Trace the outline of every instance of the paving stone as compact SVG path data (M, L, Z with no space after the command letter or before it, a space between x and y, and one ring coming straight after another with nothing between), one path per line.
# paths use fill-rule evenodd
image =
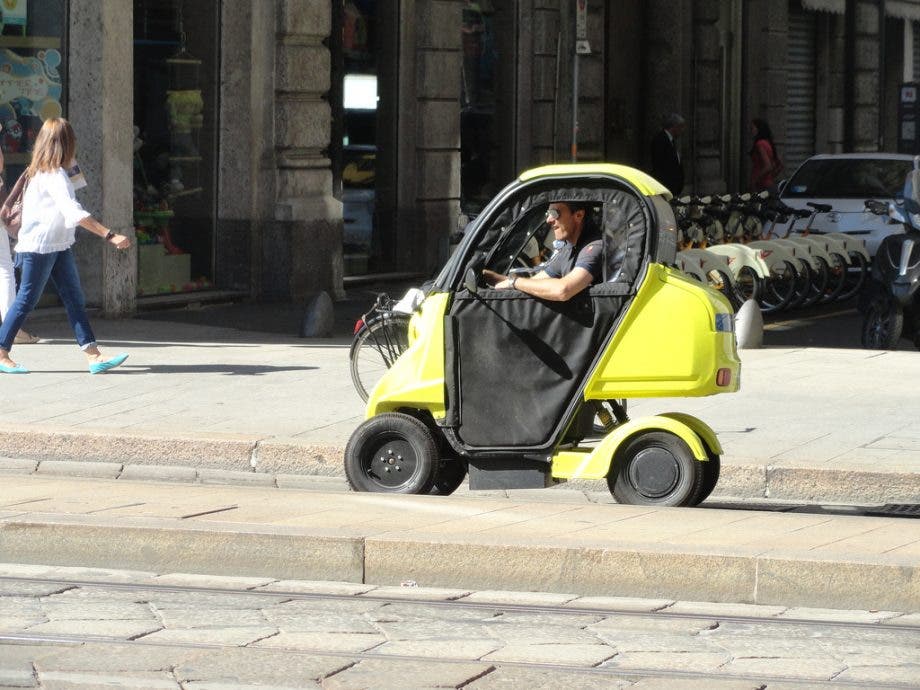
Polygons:
M15 596L44 597L63 592L74 587L71 585L59 584L55 583L23 582L8 581L6 582L0 582L0 607L2 607L2 599L6 597Z
M118 620L127 621L138 620L142 621L153 620L155 616L149 607L142 604L120 601L105 602L101 601L83 602L64 601L45 598L41 602L41 607L47 617L52 621L81 620Z
M374 649L386 641L386 637L376 632L371 633L351 632L293 632L283 631L276 635L260 641L251 646L261 648L272 648L341 653L359 653Z
M746 680L734 680L709 678L703 679L694 679L682 677L678 680L673 677L661 677L657 678L643 678L637 681L634 685L630 686L631 690L674 690L678 688L682 690L764 690L764 684L756 681ZM770 683L767 690L779 690L779 686ZM805 687L797 685L794 690L810 690ZM822 690L835 690L822 685ZM793 690L791 687L785 690Z
M387 606L378 602L356 599L330 600L316 600L306 599L286 601L270 605L261 606L265 615L289 616L289 620L304 619L321 614L343 618L365 614L369 617L365 620L371 621L377 612Z
M901 614L891 611L864 611L798 607L786 609L779 617L789 619L815 620L851 623L875 623L894 618Z
M43 671L125 672L169 671L177 664L194 658L205 653L201 650L173 648L163 646L132 644L107 644L103 647L104 653L100 653L100 646L88 644L66 649L36 661L36 667Z
M258 589L276 581L271 578L236 577L226 576L218 576L182 573L172 573L160 575L152 583L158 585L184 587L194 587L212 589Z
M712 673L732 658L728 653L714 651L710 652L693 652L657 651L637 652L630 651L621 653L601 665L605 668L620 669L624 671L670 671L679 670L683 672Z
M34 460L19 458L12 458L2 457L0 460L0 473L31 474L38 468L38 461Z
M445 607L421 604L397 603L382 605L374 611L367 614L367 619L373 622L402 622L432 619L446 621L488 621L498 619L502 614L500 609L496 609L473 607Z
M467 598L470 594L470 590L464 590L424 587L379 587L367 592L365 596L373 597L403 599L422 601L449 601Z
M548 612L527 612L511 610L501 614L494 622L517 625L542 627L547 626L557 626L563 628L582 628L604 620L604 615L591 613L579 614L574 612L567 614L559 614Z
M745 604L710 602L678 601L667 607L662 612L680 614L694 614L731 617L771 617L781 615L788 608L783 606L769 606L753 604Z
M136 570L122 569L91 568L80 566L64 566L0 563L0 576L10 577L37 578L49 580L94 581L132 583L145 582L156 576L156 573Z
M242 610L230 609L158 609L157 612L162 622L163 626L169 629L229 627L255 627L266 626L270 624L259 609Z
M673 600L663 599L652 599L628 597L604 597L593 596L589 597L580 597L565 604L565 608L606 609L621 611L650 612L665 608L674 603Z
M721 668L721 673L728 675L734 675L768 677L802 680L829 680L835 677L845 668L845 664L834 659L818 658L760 657L756 658L735 658ZM768 655L769 650L763 650L761 654Z
M157 621L127 620L81 620L70 619L45 622L28 629L29 634L63 635L74 634L121 638L125 639L132 638L159 630L162 626Z
M16 667L12 667L5 665L0 665L0 685L15 688L27 688L38 687L38 682L34 676L31 664L24 663Z
M887 683L896 684L903 684L909 687L915 687L920 677L920 663L912 663L893 666L850 666L833 680L844 682L856 682L867 685Z
M488 627L476 622L464 622L452 620L430 620L418 619L412 621L396 623L377 623L376 627L391 641L437 641L471 639L481 638L495 640L487 631Z
M186 688L201 687L206 683L207 687L248 685L295 690L321 687L309 681L325 678L351 666L354 662L350 660L325 656L315 656L264 649L248 648L244 649L223 649L201 655L176 667L175 676Z
M67 476L72 477L114 479L118 477L122 470L122 463L98 462L88 462L64 460L51 460L40 462L36 471L37 475Z
M400 660L399 662L373 659L362 661L344 671L326 679L323 683L323 690L365 690L369 688L398 688L402 690L413 690L423 688L436 688L467 687L470 681L481 676L491 668L488 664L475 663L465 664L461 663L411 662Z
M49 672L40 674L41 685L44 690L84 690L95 688L115 687L120 688L135 688L139 690L179 690L180 686L176 683L171 674L167 672L159 673L132 674L128 673L105 673Z
M606 617L595 623L588 625L587 629L593 632L610 631L614 633L631 631L694 635L717 626L717 622L690 618L682 618L614 615Z
M506 666L496 668L464 687L465 690L519 690L524 688L530 690L617 690L634 687L632 679L621 679L606 675L581 673L569 670L564 671L538 670ZM673 684L668 690L674 690Z
M670 634L658 632L644 632L637 630L593 629L590 631L595 633L599 641L611 646L620 653L631 652L674 652L721 653L723 650L719 642L693 635L679 634Z
M5 596L0 598L0 617L9 616L33 616L41 618L45 617L44 610L39 600L30 596Z
M597 645L603 642L595 633L575 627L551 626L525 626L512 623L504 624L499 618L496 622L485 622L482 627L490 634L510 646L531 644L536 645L544 644L549 645Z
M151 481L185 483L195 483L198 478L197 470L192 467L179 466L126 464L118 478L127 481Z
M605 645L593 644L513 644L505 646L494 652L483 657L482 661L574 665L592 667L600 664L616 654L615 650Z
M380 631L358 612L313 611L305 615L302 610L292 609L281 607L272 607L262 611L263 620L269 624L285 632L312 633L334 632L372 634L379 634Z
M289 593L316 594L353 596L365 593L377 588L372 585L355 583L316 581L284 580L273 582L257 588L258 591L273 591Z
M277 629L273 627L253 627L197 628L171 629L161 629L143 637L143 641L147 643L168 644L203 644L245 646L278 633Z
M241 594L152 590L147 593L146 601L158 609L174 609L186 607L208 609L222 609L241 610L266 607L283 598L278 598Z
M0 615L0 632L9 633L22 632L34 626L38 625L47 621L45 617L39 618L26 617L4 616Z
M472 593L461 600L478 603L489 603L503 605L540 606L562 606L578 597L572 594L562 594L539 592L522 592L491 590L483 590Z
M373 654L425 657L433 660L442 659L466 660L475 661L499 649L503 646L500 641L489 638L474 639L466 638L455 638L438 640L426 639L404 639L387 642L373 650Z
M198 471L199 480L204 484L220 484L261 486L270 487L275 485L274 475L264 473L232 470L201 468Z

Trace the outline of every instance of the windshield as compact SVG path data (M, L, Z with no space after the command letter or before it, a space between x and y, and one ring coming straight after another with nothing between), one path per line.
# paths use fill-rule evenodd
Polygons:
M851 159L817 159L806 161L789 181L783 191L782 198L850 198L895 197L902 193L906 176L912 169L912 160L855 158Z

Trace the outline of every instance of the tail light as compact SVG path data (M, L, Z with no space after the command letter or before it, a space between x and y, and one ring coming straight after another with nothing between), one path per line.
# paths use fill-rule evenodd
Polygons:
M356 322L353 331L353 335L355 335L365 326L363 318L359 318Z
M731 370L728 368L721 368L717 370L716 381L717 386L722 387L726 387L730 385L731 381Z

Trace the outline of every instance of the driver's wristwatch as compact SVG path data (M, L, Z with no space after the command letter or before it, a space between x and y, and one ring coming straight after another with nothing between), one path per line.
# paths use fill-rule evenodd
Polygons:
M509 279L509 288L512 289L516 289L515 287L516 279L517 281L517 276L512 275Z

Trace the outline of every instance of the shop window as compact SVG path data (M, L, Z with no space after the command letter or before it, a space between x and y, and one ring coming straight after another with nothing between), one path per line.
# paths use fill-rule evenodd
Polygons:
M134 0L134 219L137 236L139 295L186 292L214 287L217 111L216 100L217 41L219 12L217 0Z
M463 57L461 76L461 208L469 217L475 216L496 192L497 163L495 152L498 148L497 144L495 106L495 81L498 56L494 24L495 10L490 0L466 0L462 12L461 37Z
M379 253L376 218L377 198L376 193L378 92L377 57L375 52L377 0L346 0L342 5L342 47L344 68L342 78L343 137L342 142L342 193L344 224L343 249L345 275L365 274L373 270L374 256Z
M4 0L0 5L0 123L3 129L0 135L7 168L7 177L14 180L27 164L34 140L45 118L64 116L65 92L64 76L67 70L64 57L67 53L64 46L66 19L65 0L48 0L38 3L25 0Z

